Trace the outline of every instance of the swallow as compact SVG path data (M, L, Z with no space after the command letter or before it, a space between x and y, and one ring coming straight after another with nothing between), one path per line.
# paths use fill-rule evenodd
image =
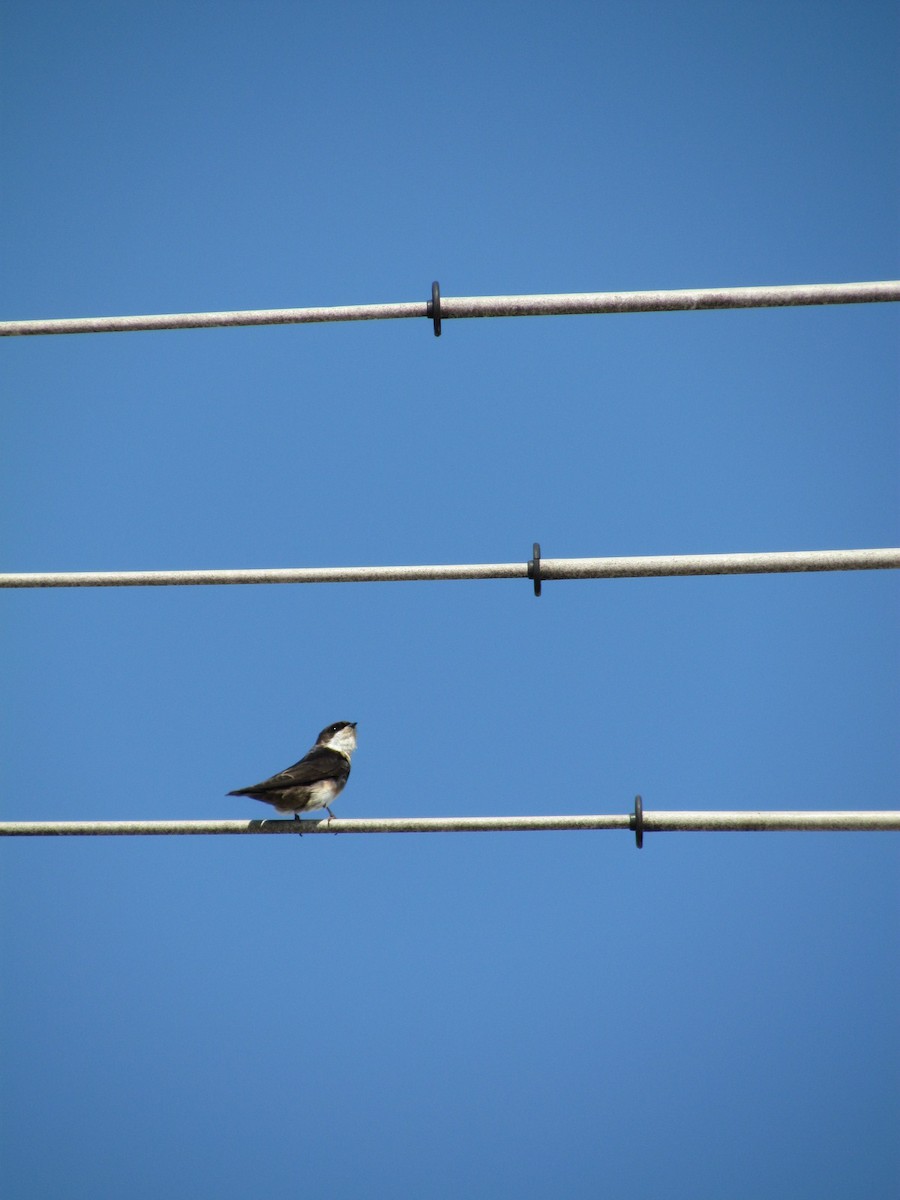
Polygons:
M341 721L329 726L320 733L313 748L294 765L258 784L228 792L232 796L247 796L271 804L280 812L293 812L298 821L300 813L324 808L333 820L333 815L329 806L346 785L351 769L351 757L357 745L356 723Z

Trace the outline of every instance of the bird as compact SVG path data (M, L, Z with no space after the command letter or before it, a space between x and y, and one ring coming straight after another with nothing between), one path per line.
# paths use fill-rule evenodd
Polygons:
M351 757L357 745L356 722L338 721L322 730L309 752L294 765L257 784L229 792L230 796L247 796L271 804L280 812L293 812L296 820L300 820L300 813L325 808L331 821L333 814L329 806L345 786L351 770Z

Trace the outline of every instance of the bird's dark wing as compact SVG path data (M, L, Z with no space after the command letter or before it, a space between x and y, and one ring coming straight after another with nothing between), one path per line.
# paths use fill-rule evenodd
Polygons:
M347 758L338 752L324 747L314 747L305 757L292 766L262 782L234 794L241 794L280 791L288 787L299 786L329 779L346 780L350 770L350 764Z
M280 787L300 785L327 779L345 779L351 767L346 756L334 750L323 747L314 747L303 759L265 782L264 786Z

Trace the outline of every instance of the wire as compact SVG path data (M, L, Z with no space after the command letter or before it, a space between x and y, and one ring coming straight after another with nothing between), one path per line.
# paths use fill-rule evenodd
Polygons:
M14 573L0 574L0 588L163 586L193 586L198 585L433 581L529 578L530 562L445 565L253 569ZM900 567L900 548L591 558L545 558L541 560L541 580L595 579L896 569Z
M309 820L200 820L0 822L0 836L62 836L252 834L290 834L294 833L347 834L466 832L516 832L562 830L628 830L634 827L632 815L599 815L409 818ZM900 811L649 811L643 813L643 832L808 831L877 831L900 830Z
M876 281L868 282L612 292L440 298L440 319L627 313L889 302L900 300L900 281ZM125 316L0 321L0 336L119 332L416 318L433 319L429 301L358 305Z

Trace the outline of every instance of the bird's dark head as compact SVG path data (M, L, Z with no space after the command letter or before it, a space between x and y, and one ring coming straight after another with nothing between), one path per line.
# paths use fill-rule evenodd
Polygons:
M319 734L316 744L347 754L352 754L357 745L356 730L356 722L341 721L332 724L326 728Z

